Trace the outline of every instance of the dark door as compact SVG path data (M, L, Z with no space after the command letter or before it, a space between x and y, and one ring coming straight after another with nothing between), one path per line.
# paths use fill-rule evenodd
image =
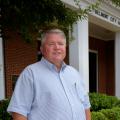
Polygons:
M97 92L97 53L93 52L89 52L89 91L92 92Z

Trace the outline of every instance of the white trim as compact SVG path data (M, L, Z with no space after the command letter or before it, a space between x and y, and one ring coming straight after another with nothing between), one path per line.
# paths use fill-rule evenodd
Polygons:
M96 50L89 49L89 53L90 52L98 54L98 51Z
M5 85L4 72L4 62L3 49L3 40L0 36L0 100L5 98Z
M119 88L120 82L120 32L118 32L116 33L115 42L115 95L120 98L120 86Z
M98 10L95 10L90 14L93 15L101 19L106 21L119 27L120 27L120 17L115 15L110 14L107 10L107 12L101 9L96 9Z
M109 15L108 19L104 19L104 18L98 15L94 14L94 11L92 11L89 15L89 20L90 22L101 26L102 27L115 32L120 30L120 25L116 23L119 23L115 21L119 21L120 19L120 9L116 7L110 3L111 4L104 2L102 2L99 7L99 11L100 10ZM80 0L80 4L81 8L85 8L91 4L95 3L96 2L98 1L96 0ZM72 9L77 9L78 7L77 5L76 7L74 0L62 0L63 3Z

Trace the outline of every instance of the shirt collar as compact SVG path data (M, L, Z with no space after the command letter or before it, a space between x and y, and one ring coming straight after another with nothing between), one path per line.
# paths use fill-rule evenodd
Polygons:
M52 63L48 61L48 60L43 57L42 57L41 61L45 64L46 64L48 68L53 69L57 71L57 70L56 66ZM63 60L61 70L60 71L65 69L66 67L67 66L65 62Z

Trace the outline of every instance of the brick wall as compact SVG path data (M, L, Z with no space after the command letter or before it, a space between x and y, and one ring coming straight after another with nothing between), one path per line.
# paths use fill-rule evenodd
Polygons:
M5 56L5 75L6 91L6 97L10 97L13 91L12 84L12 75L19 75L24 68L29 64L33 63L37 61L37 44L36 40L33 44L29 44L25 42L21 39L20 34L19 34L16 32L8 30L8 31L5 32L4 43L5 50L4 48Z

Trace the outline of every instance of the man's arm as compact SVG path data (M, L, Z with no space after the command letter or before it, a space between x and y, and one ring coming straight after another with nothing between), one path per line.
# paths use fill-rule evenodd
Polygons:
M12 114L13 120L26 120L28 119L24 116L20 114L13 112Z
M91 120L91 116L90 109L86 109L85 112L86 116L86 120Z

